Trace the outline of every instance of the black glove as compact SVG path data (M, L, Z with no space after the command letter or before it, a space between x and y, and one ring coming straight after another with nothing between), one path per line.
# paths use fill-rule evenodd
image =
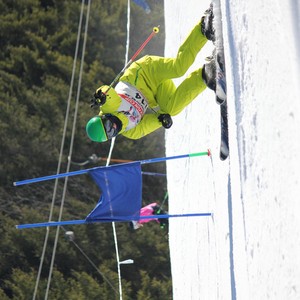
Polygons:
M168 114L160 114L158 117L158 119L162 124L163 127L167 129L168 129L172 126L173 122L171 116Z
M153 209L153 214L155 215L162 214L162 211L160 207L156 205L157 206L152 207Z
M99 89L94 95L94 97L90 100L91 104L91 108L96 107L94 106L98 107L104 104L105 104L106 100L106 94L101 91L101 89Z

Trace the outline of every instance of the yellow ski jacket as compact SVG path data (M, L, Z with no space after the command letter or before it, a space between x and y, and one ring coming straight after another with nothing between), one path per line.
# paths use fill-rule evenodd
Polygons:
M177 88L171 79L183 76L193 63L198 53L207 41L206 37L201 33L200 24L197 24L179 49L176 58L167 58L156 56L145 56L130 65L121 77L119 82L125 84L121 86L122 93L118 93L119 88L117 83L116 90L111 88L107 94L107 100L105 104L101 106L100 115L110 113L118 117L121 121L123 125L120 134L132 139L138 139L154 131L162 126L161 122L157 118L159 114L169 114L173 116L177 115L203 91L206 87L202 77L202 68L192 72ZM99 87L104 93L108 90L108 86ZM146 113L147 106L151 108L150 113ZM130 105L125 110L126 100ZM144 97L144 104L138 101ZM130 90L132 94L127 93L126 87ZM132 92L136 90L136 95ZM133 104L136 100L138 104Z

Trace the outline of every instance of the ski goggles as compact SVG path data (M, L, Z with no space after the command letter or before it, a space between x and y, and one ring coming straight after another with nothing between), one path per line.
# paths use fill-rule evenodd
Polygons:
M118 133L119 132L117 124L113 121L113 116L109 114L104 114L106 115L101 116L101 118L105 131L107 138L107 139L111 139L111 138L116 136Z

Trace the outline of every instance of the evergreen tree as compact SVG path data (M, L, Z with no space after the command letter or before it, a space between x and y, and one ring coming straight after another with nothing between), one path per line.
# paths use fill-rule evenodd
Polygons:
M33 293L45 234L43 229L17 231L14 225L22 223L45 222L48 218L54 183L48 182L14 188L12 182L24 179L52 174L56 172L72 72L81 6L81 0L1 0L0 5L0 205L1 238L0 243L0 299L30 299ZM109 84L124 66L126 36L127 0L102 1L93 1L90 15L78 116L72 161L84 161L94 153L100 157L106 157L109 149L109 143L100 145L89 141L85 133L85 123L96 112L89 108L89 98L100 85ZM118 284L114 240L110 224L93 224L64 229L74 231L77 245L91 258L101 272L112 284L108 283L73 244L65 238L63 229L61 229L55 261L55 269L49 293L51 299L118 299ZM118 224L117 228L121 258L134 258L135 264L122 267L122 279L124 299L168 299L171 292L171 278L167 234L154 223L146 226L139 232L131 232L127 224ZM131 43L129 56L133 54L155 26L161 25L160 35L151 42L145 51L150 54L162 55L164 38L162 1L148 0L153 12L148 16L137 4L131 6ZM63 219L82 219L93 209L99 197L99 190L87 175L69 179ZM164 131L160 130L141 140L132 141L122 137L117 138L113 158L136 160L164 156ZM166 177L143 176L143 203L162 200L166 191ZM53 243L56 230L51 228L37 299L42 299L46 288ZM84 30L81 29L79 59L76 66L76 77L70 110L73 117ZM70 145L72 120L70 118L67 128L66 144L63 154L62 173L68 164L68 150ZM165 173L165 164L146 165L142 170ZM62 195L63 183L59 182L56 202ZM56 203L53 215L53 220L57 219L60 203ZM72 170L81 168L73 163ZM84 24L87 9L85 5ZM89 163L86 167L95 166ZM103 166L106 161L100 162Z

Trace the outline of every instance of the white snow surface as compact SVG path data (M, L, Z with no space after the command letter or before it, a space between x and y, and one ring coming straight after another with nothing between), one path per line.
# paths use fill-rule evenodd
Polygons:
M212 152L212 158L205 156L167 161L169 200L169 210L170 214L183 213L212 212L214 217L195 217L170 219L169 237L173 286L173 299L300 299L300 98L300 0L281 1L277 0L221 0L227 80L230 158L222 163L219 158L220 128L220 107L216 104L214 93L207 89L181 113L173 118L174 125L166 134L166 156L206 151L209 147ZM209 0L165 0L166 40L165 56L176 56L178 48L209 5ZM203 65L205 56L211 53L212 45L209 41L187 74ZM184 77L175 81L177 85Z

